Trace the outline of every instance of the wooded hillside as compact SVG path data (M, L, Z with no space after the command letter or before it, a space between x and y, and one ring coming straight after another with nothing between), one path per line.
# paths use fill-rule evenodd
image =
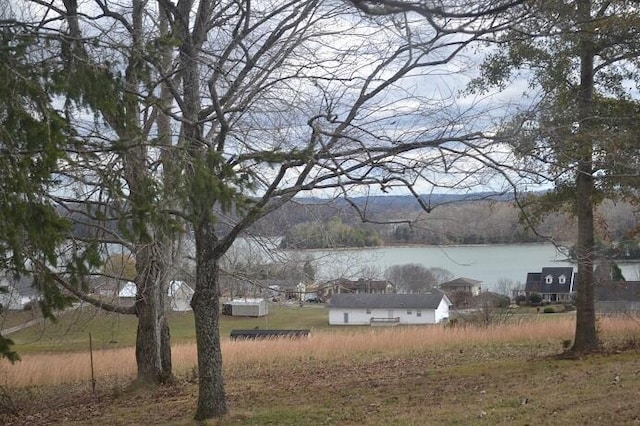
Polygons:
M492 198L486 194L479 194L472 200L454 196L440 196L437 200L438 205L429 213L423 211L411 196L381 196L362 199L359 208L366 211L368 222L363 223L356 210L350 205L340 200L302 199L285 207L280 214L263 219L257 226L256 232L272 236L285 236L285 246L305 248L352 246L416 244L436 245L457 244L493 244L542 242L551 239L571 244L576 236L575 222L568 213L551 213L539 219L534 231L527 226L521 212L515 205L514 201L504 196ZM636 234L638 225L634 205L622 202L605 201L597 211L599 245L620 257L624 257L623 253L637 252ZM329 232L339 222L343 233ZM357 240L363 244L353 242L357 235L363 237ZM313 233L318 238L310 238ZM324 238L320 237L324 230Z

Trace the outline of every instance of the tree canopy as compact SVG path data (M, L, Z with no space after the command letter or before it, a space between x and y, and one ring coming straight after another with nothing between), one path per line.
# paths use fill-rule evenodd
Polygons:
M101 305L117 312L137 314L139 320L136 353L140 378L159 383L171 377L170 337L165 312L166 289L176 246L184 239L192 240L195 271L194 315L198 356L198 421L227 413L219 332L219 300L223 260L235 241L262 219L303 194L345 198L363 222L376 222L368 207L351 199L364 193L402 191L411 195L426 213L434 209L419 193L449 187L461 192L489 183L496 176L508 182L511 176L553 177L559 188L575 187L575 212L578 218L579 288L590 289L592 284L594 182L612 176L611 189L634 186L635 163L621 165L621 158L635 155L636 109L628 83L636 84L636 9L627 2L489 1L454 1L437 5L389 0L332 2L314 0L273 2L193 0L53 2L27 0L19 19L4 20L0 58L0 125L2 160L0 240L4 264L21 274L27 263L37 272L34 283L44 290L45 313L69 300L60 288L88 301L97 302L85 293L88 275L116 272L102 267L116 246L135 257L136 305L132 308ZM495 134L476 105L461 106L447 76L459 76L468 69L467 48L484 39L496 43L482 71L481 87L506 85L514 70L527 68L532 83L542 88L543 101ZM334 243L376 244L377 238L368 228L357 229L335 219L325 231ZM575 348L589 349L596 345L592 293L579 297L578 323L582 338ZM81 236L71 233L71 218L90 230ZM290 233L310 234L308 241L319 240L314 229L299 228ZM514 151L505 152L504 146L519 153L522 164L510 164ZM543 130L527 139L530 123Z

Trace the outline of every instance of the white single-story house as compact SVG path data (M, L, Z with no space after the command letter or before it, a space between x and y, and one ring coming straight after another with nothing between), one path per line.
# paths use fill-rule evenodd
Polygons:
M388 325L411 324L435 324L448 320L451 303L446 295L437 292L432 294L334 294L329 301L329 325Z
M169 283L168 293L171 311L189 311L192 309L190 303L194 293L194 290L187 284L183 281L174 280Z

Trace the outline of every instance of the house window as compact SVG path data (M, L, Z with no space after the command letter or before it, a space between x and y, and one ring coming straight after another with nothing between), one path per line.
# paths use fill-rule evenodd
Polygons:
M417 310L416 312L416 316L419 317L423 316L422 315L422 314L421 310Z
M565 275L561 275L559 278L559 284L564 284L566 283L566 279Z
M553 280L553 277L551 275L547 275L545 278L545 283L547 284L551 284Z
M412 311L411 310L407 310L407 315L411 315L412 313Z
M371 309L366 309L366 314L371 314Z

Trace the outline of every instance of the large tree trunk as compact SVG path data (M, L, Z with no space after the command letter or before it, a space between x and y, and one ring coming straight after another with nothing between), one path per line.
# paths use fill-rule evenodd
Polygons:
M577 254L578 268L576 329L574 344L571 350L575 353L584 353L592 351L598 348L598 341L595 322L594 276L593 272L594 256L594 230L593 197L594 186L593 173L593 148L591 127L590 123L593 117L594 57L593 34L586 28L591 19L591 0L578 0L577 5L579 22L583 23L584 30L580 35L579 49L580 59L580 85L578 95L578 120L579 126L577 147L578 161L576 174L576 214L578 223Z
M575 338L572 351L576 353L584 353L592 351L598 348L598 339L596 329L593 265L594 235L593 208L592 194L593 188L593 178L586 168L579 167L576 191L577 202L578 238L577 248L578 274L576 306L577 305Z
M169 259L167 252L169 244L155 241L150 244L141 248L137 255L137 284L138 292L136 300L136 311L138 318L138 323L136 345L136 357L138 372L137 378L138 382L146 384L159 384L164 383L172 379L172 368L169 326L167 320L165 303L167 295L168 285L166 270L166 266Z
M205 219L205 224L198 227L195 232L197 265L196 274L196 287L191 303L194 313L197 347L199 391L195 420L201 420L224 416L227 412L222 370L222 357L219 330L219 259L216 255L215 250L216 239L214 227Z

